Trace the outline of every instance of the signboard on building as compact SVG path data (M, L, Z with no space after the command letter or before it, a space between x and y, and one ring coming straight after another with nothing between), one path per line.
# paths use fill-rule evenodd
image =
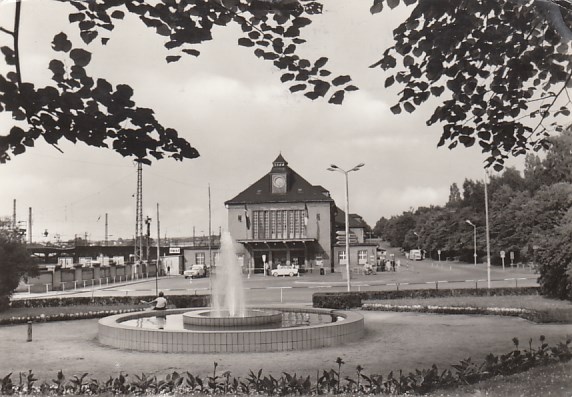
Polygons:
M181 248L179 247L169 247L169 254L180 254L181 252Z

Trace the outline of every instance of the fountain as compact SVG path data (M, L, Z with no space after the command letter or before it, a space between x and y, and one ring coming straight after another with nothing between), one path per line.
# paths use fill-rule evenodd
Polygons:
M168 310L157 317L157 312L150 311L115 315L104 318L99 321L98 336L100 343L119 348L147 351L204 353L237 352L262 352L307 349L329 346L335 346L341 343L358 340L363 335L363 316L355 312L308 308L258 307L246 308L241 269L237 262L233 240L228 232L221 235L221 247L220 260L212 277L211 308L185 308Z

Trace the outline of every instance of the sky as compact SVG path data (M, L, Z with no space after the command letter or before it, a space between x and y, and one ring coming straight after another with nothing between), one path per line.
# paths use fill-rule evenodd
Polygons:
M366 163L361 171L349 173L350 212L359 214L373 227L381 217L389 217L420 206L446 204L451 183L462 184L465 179L483 179L483 156L478 148L450 150L436 147L441 133L439 126L426 127L431 111L431 103L414 113L396 116L388 109L397 102L397 91L384 89L385 71L369 68L392 42L391 32L404 17L407 10L402 7L373 16L369 13L370 0L326 0L324 10L302 34L309 44L300 47L300 54L315 59L322 56L330 57L329 68L335 74L349 74L360 90L349 95L341 107L290 93L287 85L280 84L280 72L269 62L256 58L251 49L237 46L238 28L230 25L215 30L213 40L199 47L200 57L183 57L179 62L167 64L161 38L148 29L136 18L129 16L118 22L107 46L94 46L92 62L88 67L93 76L102 76L114 84L126 83L134 88L137 105L154 109L156 118L165 126L174 128L200 152L200 158L181 162L165 159L143 167L143 215L152 218L152 236L156 236L158 204L161 238L208 234L209 227L209 186L212 231L226 230L227 214L224 204L268 172L280 152L293 169L311 183L328 189L339 207L345 206L345 183L343 174L326 171L331 163L348 170L359 163ZM63 142L58 145L64 154L43 142L0 166L0 217L12 217L15 199L17 219L25 225L32 207L32 233L34 242L51 242L87 235L89 240L103 240L105 236L105 213L108 217L108 239L132 238L135 233L137 171L134 162L111 151ZM21 55L24 79L41 85L51 82L47 64L53 56L50 43L55 34L64 31L71 37L77 37L76 27L68 24L69 5L49 0L25 0L22 9ZM0 26L12 27L13 1L0 0ZM7 131L14 122L0 113L0 131ZM522 169L524 158L517 158L508 164ZM10 37L0 32L0 45L5 45Z

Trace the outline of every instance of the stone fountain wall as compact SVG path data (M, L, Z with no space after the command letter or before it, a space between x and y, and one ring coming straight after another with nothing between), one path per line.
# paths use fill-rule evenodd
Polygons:
M364 322L363 317L360 313L323 309L305 309L287 308L286 312L313 313L343 317L341 321L324 324L295 328L262 329L258 330L243 330L223 329L215 331L161 330L136 328L122 325L122 321L144 317L156 316L158 312L141 312L133 314L122 314L104 318L99 321L98 335L100 343L117 348L154 352L191 353L229 353L252 352L270 352L294 350L304 350L337 345L358 340L362 337L364 330ZM189 312L189 309L172 309L163 314L179 314Z

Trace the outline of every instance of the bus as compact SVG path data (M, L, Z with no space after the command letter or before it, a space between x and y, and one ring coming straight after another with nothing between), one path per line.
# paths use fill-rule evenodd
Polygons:
M418 249L414 249L409 251L409 259L412 260L423 260L422 251Z

